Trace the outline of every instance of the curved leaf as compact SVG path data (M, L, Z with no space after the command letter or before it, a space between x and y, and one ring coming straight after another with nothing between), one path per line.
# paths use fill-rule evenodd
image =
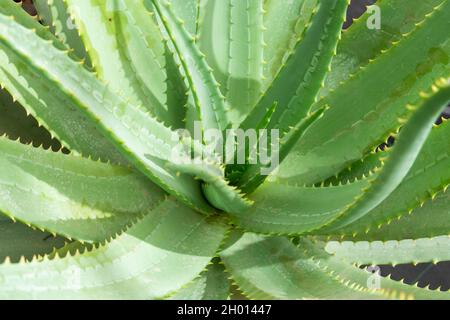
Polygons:
M321 87L339 39L349 1L330 0L319 2L308 28L304 32L302 38L297 42L296 46L270 86L245 120L240 125L243 129L256 128L274 102L278 104L267 129L280 129L282 136L303 119L309 111L311 106L315 101L318 91Z
M270 85L277 75L283 64L292 52L311 20L314 11L318 5L318 0L294 0L290 1L264 0L264 25L265 29L263 35L266 45L264 49L264 58L265 62L264 66L265 86Z
M200 183L189 176L168 171L165 167L167 160L173 157L173 152L179 145L178 135L153 118L144 108L130 104L96 79L95 76L67 57L65 53L58 50L49 43L36 36L33 31L24 28L9 17L0 16L0 47L10 51L13 56L33 70L38 70L40 74L39 80L52 85L52 89L62 94L98 126L97 127L122 154L140 170L169 193L176 195L180 200L204 212L211 212L212 208L206 203L201 192ZM30 56L34 57L31 61Z
M54 237L48 233L33 229L25 225L13 221L6 216L0 215L0 260L4 261L7 258L14 262L18 262L23 258L31 260L35 255L42 255L51 253L56 248L63 247L65 243L64 239L60 237Z
M161 298L180 288L198 275L209 262L222 241L226 228L222 223L201 216L169 199L123 234L110 242L82 253L68 254L64 257L43 258L27 263L11 264L5 263L0 266L0 297L11 299L152 299Z
M252 108L261 94L263 74L263 53L264 43L263 36L264 32L263 19L263 0L207 0L202 3L201 10L201 17L199 22L197 46L205 54L207 62L214 72L215 77L220 85L221 91L225 96L230 108L228 114L232 125L236 126L241 122Z
M43 126L66 147L75 153L120 163L127 163L124 159L98 131L93 124L82 113L77 110L76 103L50 85L50 83L42 80L40 72L31 68L7 48L3 46L0 50L0 83L24 108L35 117L39 124ZM1 1L0 6L0 14L12 17L25 28L35 30L36 35L49 42L47 46L51 46L50 42L57 48L61 50L69 50L44 27L31 17L19 6L12 1Z
M450 1L443 1L441 5L431 10L420 23L416 23L412 31L403 35L397 42L367 65L361 68L347 81L338 86L336 90L317 102L313 108L330 107L323 117L312 126L283 163L276 175L277 179L304 184L313 184L322 181L339 172L349 164L361 158L369 151L374 149L401 126L396 119L407 117L413 112L404 107L409 104L414 105L420 100L419 92L426 90L440 77L448 77L450 66L450 44L447 31L450 27L448 16L450 9ZM403 9L410 11L412 7L408 5ZM381 30L388 33L390 30Z
M433 88L434 94L430 96L425 95L424 100L421 105L415 106L408 106L413 110L417 109L411 117L403 127L396 141L395 146L392 151L388 153L384 166L380 170L379 174L374 177L369 177L370 182L370 186L364 190L364 194L359 197L350 205L346 209L336 221L331 224L331 230L335 230L346 226L362 218L386 199L400 184L413 166L415 161L428 137L435 119L440 115L450 99L450 86L447 80L442 79Z
M165 194L155 185L149 182L144 178L128 169L101 163L78 157L60 154L36 148L1 138L0 143L0 210L10 217L24 222L29 225L68 237L86 241L101 241L123 230L128 224L149 212L161 201L165 198Z
M344 207L353 201L353 199L360 194L362 188L368 185L367 181L364 180L345 185L319 188L309 187L293 186L267 182L249 198L255 203L250 209L241 213L233 212L231 215L239 226L246 230L255 232L281 234L299 234L308 232L314 230L336 218Z
M376 242L328 242L325 247L326 252L334 255L338 258L353 263L360 265L371 265L394 264L392 265L411 263L416 264L430 262L437 263L441 261L446 261L450 260L450 236L442 236L428 239L404 240L398 241Z
M335 89L343 82L348 80L359 68L368 64L372 60L377 58L390 48L406 34L414 29L418 23L422 22L430 12L447 0L424 0L416 2L412 8L410 0L397 0L393 1L385 0L379 0L375 3L377 7L368 6L368 11L361 17L354 21L350 27L343 33L337 49L337 53L332 62L330 71L327 75L325 85L320 94L322 96L326 96ZM378 27L375 22L379 17L382 24Z
M213 261L199 277L185 287L180 290L170 297L171 300L227 300L230 293L230 286L225 269L218 259L213 259Z
M75 20L99 78L107 82L114 91L119 93L128 99L135 105L142 105L162 121L170 125L178 123L183 116L183 110L181 106L176 110L168 110L167 105L167 76L165 68L165 47L161 33L156 22L149 12L145 8L144 1L105 0L65 0L68 4L68 9Z
M86 65L90 67L90 62L78 30L74 24L68 13L68 8L63 0L34 0L33 4L37 11L38 15L43 21L45 25L49 26L51 31L65 44L74 51L74 54L80 59L87 59Z
M206 61L204 56L194 44L195 38L187 32L182 23L171 10L171 2L166 0L146 0L147 8L151 11L153 7L155 12L161 20L169 36L178 56L190 87L190 91L193 97L196 108L199 115L203 130L212 129L225 130L229 123L227 113L227 106L211 70Z
M302 240L298 248L286 238L269 238L247 233L220 254L227 268L231 273L233 278L246 295L255 299L324 299L328 298L339 299L369 299L408 298L412 299L435 298L448 298L448 293L436 292L415 288L388 279L380 278L381 289L368 287L370 274L342 261L311 245L308 241Z
M351 225L338 231L339 235L363 236L368 232L372 232L376 233L377 229L396 220L408 215L414 209L424 204L428 199L433 198L440 192L447 189L450 182L450 173L448 169L450 165L450 140L448 139L450 132L450 126L449 122L444 122L432 130L423 148L415 161L413 166L408 174L396 190L379 205L365 216ZM416 227L405 229L405 232L412 232L424 226L423 223L418 222ZM442 214L436 210L432 210L437 214ZM421 237L433 236L425 234ZM447 234L446 231L437 235ZM441 213L445 214L445 210Z

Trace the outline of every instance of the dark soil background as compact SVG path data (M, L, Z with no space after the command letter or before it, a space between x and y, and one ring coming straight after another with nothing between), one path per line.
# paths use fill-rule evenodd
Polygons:
M416 266L410 265L402 265L394 267L390 266L382 266L381 271L382 275L386 276L390 275L393 279L399 280L404 279L406 283L414 284L418 282L421 287L429 286L433 289L440 287L442 290L446 290L450 289L450 262L443 262L436 265L428 264L420 264ZM348 18L343 28L348 28L351 24L354 18L358 17L364 13L367 5L374 4L377 0L352 0L347 16ZM36 12L32 4L32 0L23 0L23 7L31 14L35 16ZM450 117L450 106L445 113L446 118ZM14 1L19 2L19 0L15 0Z

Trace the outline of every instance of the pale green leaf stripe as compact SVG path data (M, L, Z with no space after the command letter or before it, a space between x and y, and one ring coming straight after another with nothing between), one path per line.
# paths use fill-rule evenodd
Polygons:
M170 300L227 300L230 293L230 285L223 265L218 258L215 258L203 273L197 278L170 297Z
M145 9L144 0L133 1L117 0L65 0L68 4L68 8L78 27L99 78L107 82L114 91L118 92L136 105L142 105L161 120L171 125L178 122L177 113L170 113L167 109L167 91L164 52L165 48L162 36L155 21L149 12Z
M161 20L166 31L169 36L178 56L190 87L190 91L192 94L197 111L199 114L203 130L214 129L225 130L229 123L227 112L228 108L224 99L220 91L211 69L208 65L204 56L195 45L195 38L187 32L182 23L171 10L171 2L164 0L146 0L147 8L152 11L154 10Z
M290 1L266 0L264 2L264 41L266 45L264 49L264 58L265 62L264 67L264 83L266 87L272 83L286 59L292 52L308 25L315 9L317 8L319 0L294 0Z
M448 169L450 166L450 122L447 121L436 127L431 131L430 135L408 174L397 189L379 205L365 216L358 221L339 231L338 234L354 236L376 230L384 225L392 223L401 217L406 216L414 209L423 204L427 200L436 196L436 194L447 188L450 183L450 172ZM413 231L418 228L423 227L423 223L418 222L416 227L407 229ZM381 157L388 155L381 153ZM431 236L426 234L424 237Z
M55 248L63 247L65 243L64 239L60 237L54 237L48 233L33 229L21 223L15 222L9 218L0 214L0 261L4 261L7 257L14 262L19 262L22 257L30 260L36 255L50 254Z
M152 210L157 204L165 198L164 192L142 176L128 169L74 156L61 154L31 147L0 137L0 210L12 218L41 229L79 240L88 241L101 241L123 230L125 226Z
M37 11L39 17L42 18L44 24L50 27L50 30L65 44L70 48L73 49L74 54L80 59L86 59L86 65L90 66L90 62L82 41L79 35L78 30L69 16L66 4L63 0L35 0L33 3Z
M414 10L411 10L411 0L378 0L375 7L369 7L368 12L354 22L349 29L344 32L338 46L336 55L333 59L330 72L328 73L324 89L320 92L320 96L325 96L338 87L343 81L347 81L360 67L368 64L371 60L376 58L402 38L403 34L410 32L416 27L415 24L420 22L436 7L447 0L425 0L414 2ZM380 17L381 27L378 30L376 23Z
M404 107L408 104L417 104L420 92L429 88L438 77L448 77L450 66L449 62L450 44L447 31L450 26L448 15L450 11L450 1L444 1L441 6L434 9L409 33L403 35L401 39L366 66L362 67L347 81L342 84L334 91L319 101L313 108L330 107L321 119L314 124L281 165L276 179L304 184L313 184L327 179L375 148L400 127L397 118L410 115L411 111ZM409 12L412 8L408 5L403 9ZM389 32L388 28L382 32Z
M263 75L263 53L264 43L263 36L264 32L263 19L263 0L225 0L221 1L207 0L202 3L197 45L205 55L208 63L214 71L215 77L218 81L230 107L228 114L232 125L238 125L253 107L261 94Z
M77 110L76 104L58 91L54 87L50 88L48 82L42 81L40 73L32 69L18 58L9 49L2 47L0 51L0 82L22 106L38 120L39 124L43 126L66 147L75 153L120 163L126 163L124 159L98 131L93 123ZM44 27L29 15L19 6L12 1L0 1L0 14L7 16L12 16L19 23L28 29L34 29L39 37L52 42L54 46L61 50L68 49Z
M325 248L328 253L336 255L335 256L348 262L360 265L404 264L413 263L426 263L430 262L437 263L441 261L450 261L450 236L440 236L440 237L409 240L393 241L389 241L383 242L379 241L371 242L348 242L350 241L340 242L333 241L327 243Z
M200 189L200 183L189 176L169 171L165 168L168 159L172 157L174 149L179 146L179 142L172 131L156 120L144 109L128 103L96 79L95 76L67 57L67 55L35 35L32 31L24 28L8 17L0 16L0 46L13 52L16 58L35 70L39 70L41 76L40 81L51 82L55 91L57 89L76 105L84 114L96 123L97 127L116 147L120 152L140 170L169 193L176 195L180 200L204 212L212 212L211 208L205 201Z
M345 17L348 1L339 0L321 1L308 27L304 32L302 37L297 43L295 48L284 64L271 85L263 95L246 119L242 122L241 127L245 129L255 128L276 100L278 104L267 129L280 129L282 136L305 117L315 101L318 91L321 87L340 37L341 30Z
M421 105L408 107L416 110L403 127L395 143L393 150L388 153L384 166L380 169L380 173L374 177L369 178L370 186L364 190L364 193L342 212L341 216L326 229L330 230L334 230L342 228L362 218L386 199L401 183L408 174L427 139L432 129L432 125L446 107L450 97L450 86L447 80L441 79L433 89L433 95L424 97Z
M403 298L448 298L448 294L423 290L404 285L388 279L380 279L381 290L376 290L368 287L369 274L328 254L322 250L316 249L312 251L308 243L301 243L298 248L286 238L268 237L259 236L255 234L246 233L229 247L222 252L221 256L232 277L243 292L252 299L372 299Z
M226 231L225 225L200 215L172 200L167 200L150 214L116 239L90 251L59 258L33 260L31 263L7 264L0 265L0 297L11 299L154 299L162 298L194 279L206 266L215 254Z

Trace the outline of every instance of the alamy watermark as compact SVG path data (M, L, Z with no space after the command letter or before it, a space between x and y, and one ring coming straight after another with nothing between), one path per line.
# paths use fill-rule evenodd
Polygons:
M367 12L369 15L366 24L368 29L371 30L380 30L381 28L381 8L376 5L372 5L367 8Z
M379 266L369 266L368 268L367 266L367 271L372 274L368 277L367 282L367 288L373 290L380 290L381 288L381 270Z
M279 147L280 134L278 129L252 129L244 130L239 128L233 129L228 129L223 132L218 129L209 129L203 130L201 122L195 121L192 132L186 129L178 129L173 137L173 141L179 143L172 149L171 162L178 164L183 164L192 163L201 164L201 160L212 159L220 163L230 165L234 164L241 165L247 164L252 165L261 165L260 175L268 175L274 171L279 165ZM192 149L186 146L186 141L199 142L204 145L202 149L201 155L191 153Z

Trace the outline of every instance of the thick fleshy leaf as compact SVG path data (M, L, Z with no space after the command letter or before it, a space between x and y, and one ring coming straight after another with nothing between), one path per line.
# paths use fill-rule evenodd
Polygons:
M175 110L169 110L167 106L167 76L165 68L165 45L160 31L156 22L150 13L145 8L144 1L105 0L65 0L68 4L68 8L77 25L97 73L100 78L107 82L114 91L118 92L136 105L141 104L162 121L170 125L178 124L184 116L182 105Z
M172 300L227 300L230 294L230 286L227 274L223 265L217 257L213 261L201 275L169 298Z
M27 63L22 61L8 48L2 47L0 51L0 84L30 113L36 118L39 124L43 126L66 147L75 153L111 161L118 163L127 163L124 159L100 133L95 127L82 113L77 110L76 103L57 90L47 81L43 81L40 72L31 68ZM26 13L23 9L12 1L1 1L0 6L0 14L14 17L15 21L26 28L35 30L37 36L49 42L47 46L51 46L50 42L57 48L61 50L68 50L49 30L40 24Z
M33 3L37 11L39 17L47 27L48 25L51 31L65 44L74 51L74 54L80 59L85 59L86 66L90 66L90 62L83 43L80 37L79 32L69 15L66 3L62 0L34 0Z
M282 136L299 123L306 116L315 100L324 79L337 45L345 17L348 1L332 0L319 2L318 7L302 37L298 42L274 80L249 115L240 126L245 129L255 129L268 110L276 101L277 107L267 128L272 129L280 129Z
M6 263L0 265L0 297L11 299L151 299L162 298L191 281L202 271L216 253L226 231L226 226L218 221L200 215L172 200L167 200L123 234L110 242L82 253L69 254L64 257L55 256L50 258L46 257L27 263L12 264Z
M202 0L171 0L172 5L172 9L175 15L182 20L187 31L191 33L192 35L196 35L199 22L199 15L200 7Z
M0 90L0 135L5 135L12 139L20 139L21 142L26 143L32 143L35 145L41 145L47 148L51 147L56 150L60 149L61 145L56 139L52 139L50 133L45 128L41 127L31 115L27 115L26 110L16 102L13 99L5 90Z
M33 229L21 223L13 221L9 218L0 214L0 260L3 261L8 257L12 262L18 262L23 258L31 260L36 255L50 254L55 248L59 248L65 246L65 240L60 237L54 237L48 233Z
M416 24L412 31L405 34L373 61L361 68L347 81L338 86L336 90L317 102L314 108L329 106L330 108L319 121L314 124L282 164L276 175L278 179L292 181L303 184L311 184L319 182L339 172L351 163L361 158L369 151L374 149L401 126L397 119L407 117L413 112L404 106L416 104L420 99L420 92L428 89L438 77L448 77L450 66L450 44L447 31L450 27L448 16L450 9L450 2L444 0L441 5L431 9L421 22ZM411 7L407 5L403 10L410 11ZM388 28L385 32L390 33Z
M177 17L171 9L171 2L166 0L145 0L148 10L154 11L162 23L180 60L182 68L186 77L203 130L214 129L225 130L229 124L227 113L228 108L224 99L220 91L216 80L209 65L208 65L204 56L195 45L195 38L186 31L181 20Z
M352 230L353 234L340 235L336 238L342 239L342 238L354 241L382 241L424 238L450 234L450 192L447 188L447 191L438 195L432 200L427 201L421 206L413 210L408 215L404 212L396 219L391 220L387 223L360 231Z
M220 254L226 267L231 273L233 278L242 291L251 298L258 299L371 299L407 298L411 299L436 298L448 299L448 293L436 292L416 288L383 278L378 278L380 287L371 287L371 275L365 271L355 267L327 253L319 247L313 245L307 240L301 239L298 247L285 238L267 237L246 233Z
M324 187L310 187L292 186L268 182L266 183L253 194L249 198L255 203L250 209L241 213L232 213L231 215L239 226L246 230L268 234L272 233L277 234L300 234L315 230L320 227L334 220L345 206L351 203L351 201L361 193L361 189L368 186L368 182L364 180L342 186Z
M254 106L262 92L263 68L264 29L263 22L263 0L207 0L202 3L199 25L197 45L204 54L209 65L214 70L214 75L220 85L221 90L230 106L229 117L232 125L237 126Z
M291 53L297 43L302 37L303 33L308 25L318 4L318 0L294 0L290 1L264 0L264 25L265 29L263 37L266 44L264 51L264 61L265 59L264 72L265 79L264 83L266 87L272 83L286 59Z
M333 241L326 244L325 249L328 253L335 255L338 258L348 262L360 265L381 265L392 264L394 265L412 263L414 264L431 262L436 263L450 260L450 236L442 236L440 237L409 240L378 242L380 241L370 242L363 241L359 242L337 242Z
M450 144L449 136L450 132L450 122L446 121L433 129L423 148L410 171L397 189L378 206L361 219L353 224L339 231L337 234L351 236L359 236L364 237L364 234L370 231L376 233L377 229L387 224L393 223L397 220L407 215L414 209L424 204L428 199L433 198L440 192L447 189L450 182L450 173L448 169L450 165L450 160L449 156ZM404 232L411 232L425 225L417 220L417 227L411 228L406 228ZM421 237L433 236L424 233ZM438 235L447 234L448 230L443 233L433 235ZM388 155L380 153L383 157ZM387 239L388 240L394 240L399 238ZM435 219L433 216L429 219Z
M129 103L99 81L83 67L67 57L67 55L39 37L31 30L27 29L16 23L14 19L1 15L0 20L0 38L0 47L8 52L27 67L40 73L39 82L51 85L53 91L63 95L75 105L87 117L92 121L108 140L131 162L140 170L169 193L176 195L182 201L204 212L211 212L212 208L206 203L201 192L200 183L188 175L178 174L165 168L167 161L173 157L173 151L177 150L180 144L178 135L151 116L146 109ZM197 150L197 155L202 152ZM34 57L31 61L30 56Z
M247 169L243 172L237 185L243 192L249 194L256 190L267 178L272 172L277 170L278 166L288 155L299 139L305 134L312 124L322 117L326 109L326 108L307 114L304 119L297 123L294 127L290 128L289 132L280 139L274 142L272 137L272 133L268 134L267 145L270 150L269 161L263 164L259 159L259 163L247 165ZM259 156L261 156L261 147L259 144L258 148ZM239 165L237 170L242 170ZM275 148L272 147L277 144ZM254 149L249 151L253 152Z
M128 169L74 156L61 154L36 148L1 138L0 143L0 211L12 218L41 229L79 240L88 241L101 241L123 230L126 226L151 210L166 197L163 191L140 175Z
M434 8L447 0L425 0L415 2L412 9L410 0L401 0L389 1L383 0L377 2L375 7L369 7L368 12L354 22L349 29L344 32L337 49L337 53L332 62L330 71L327 75L326 83L320 95L325 96L338 87L343 81L347 81L361 67L366 65L389 49L407 33L412 31L416 26L415 24L419 23L425 19L426 15L433 11Z
M431 95L423 94L423 100L419 105L413 106L409 105L408 108L415 111L411 117L406 119L406 123L403 127L395 143L394 147L387 155L384 166L379 170L379 174L369 178L370 184L358 198L342 212L341 216L326 229L331 230L339 229L349 225L354 222L359 220L389 197L394 190L398 187L410 171L414 164L416 159L423 147L432 129L432 125L446 107L450 99L450 83L446 80L442 79L433 86L433 92ZM445 155L444 160L449 156ZM438 158L438 162L442 160Z

